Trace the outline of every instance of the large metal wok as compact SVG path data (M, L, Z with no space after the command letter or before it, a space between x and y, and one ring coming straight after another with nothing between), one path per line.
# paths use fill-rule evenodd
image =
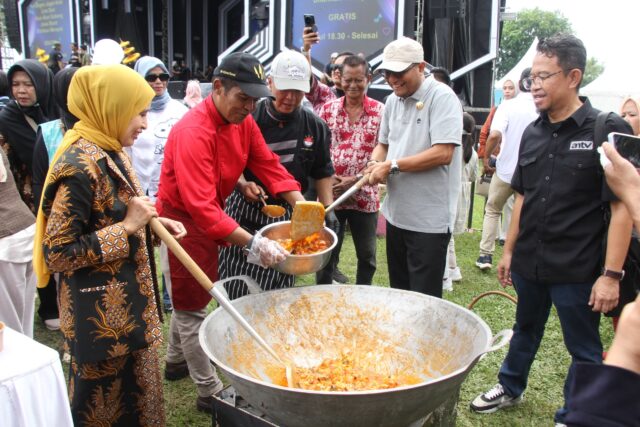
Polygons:
M362 426L407 426L426 417L454 394L469 372L482 355L506 345L512 331L502 331L493 338L490 330L483 320L469 310L446 301L414 292L372 286L318 285L248 295L232 302L234 306L255 328L282 358L293 361L296 366L308 367L316 365L323 359L337 357L346 347L377 359L380 369L398 373L409 373L419 378L417 384L384 390L341 392L320 392L282 386L283 369L271 356L258 346L225 310L217 309L206 318L200 329L200 343L206 353L224 373L234 387L253 407L263 410L271 419L284 426L303 426L307 427L335 425ZM250 283L250 289L260 288Z

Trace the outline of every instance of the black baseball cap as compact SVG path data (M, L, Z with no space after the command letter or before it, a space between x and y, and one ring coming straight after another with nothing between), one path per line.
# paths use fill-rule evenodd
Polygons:
M273 95L268 88L266 81L266 75L263 67L259 60L254 56L248 53L237 52L227 55L215 69L213 75L217 77L225 77L235 81L243 92L250 97L257 98L269 97Z

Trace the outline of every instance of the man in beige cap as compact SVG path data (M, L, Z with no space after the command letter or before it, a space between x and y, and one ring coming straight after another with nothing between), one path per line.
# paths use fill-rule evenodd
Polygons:
M388 44L383 51L383 61L377 70L382 71L393 92L387 99L380 129L378 141L365 172L370 174L370 184L387 183L387 196L381 209L387 221L387 253L390 283L391 287L416 291L438 297L442 297L442 279L445 267L447 248L454 222L461 175L461 159L462 111L460 103L452 89L424 73L426 64L422 46L416 41L403 37Z

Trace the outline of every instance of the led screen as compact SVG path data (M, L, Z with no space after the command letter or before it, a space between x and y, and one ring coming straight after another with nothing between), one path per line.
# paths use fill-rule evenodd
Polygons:
M72 13L70 9L71 2L66 0L33 0L26 5L26 16L28 53L30 57L34 57L37 49L42 47L48 54L56 41L61 43L65 62L69 60L72 29Z
M308 14L313 14L321 41L312 48L312 57L317 64L324 64L328 62L332 52L350 51L356 53L363 53L366 58L370 59L378 54L383 50L384 46L396 38L397 0L291 0L291 15L292 23L289 38L293 47L299 49L302 45L302 33L304 26L303 15Z

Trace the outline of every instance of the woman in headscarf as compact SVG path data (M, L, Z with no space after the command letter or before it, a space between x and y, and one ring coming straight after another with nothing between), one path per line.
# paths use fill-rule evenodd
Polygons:
M185 95L183 102L186 106L190 109L194 107L202 101L202 94L200 84L198 80L190 80L187 84Z
M635 227L632 231L632 237L623 268L625 272L624 276L620 282L619 299L617 307L605 314L608 317L612 317L613 320L614 330L617 329L618 320L625 305L634 301L640 289L640 234ZM620 114L623 119L629 123L635 135L640 135L640 99L637 98L627 97L622 102L620 106Z
M132 159L133 167L140 182L144 194L148 195L154 203L158 190L161 168L164 157L164 149L170 131L174 124L178 122L188 110L182 103L170 97L167 88L170 76L166 67L159 58L144 56L137 61L134 70L145 79L155 94L147 116L148 126L139 136L134 146L126 148ZM161 251L161 263L163 271L163 303L165 311L171 311L172 307L165 281L169 280L168 260L166 256L166 248L163 244Z
M75 425L164 425L162 382L157 349L161 342L162 330L149 220L157 214L152 202L143 194L128 157L122 149L133 144L138 135L146 128L146 112L154 94L145 80L128 67L121 65L81 67L72 80L68 95L68 109L79 121L65 135L53 159L45 181L42 202L38 213L34 252L34 264L39 284L47 283L49 271L60 273L59 293L61 328L65 338L65 346L72 358L70 387L71 407ZM158 218L178 239L186 234L181 223Z
M50 70L34 59L27 59L16 62L9 70L7 75L11 91L12 101L0 111L0 132L4 138L4 143L0 142L7 154L20 196L34 213L35 209L32 187L32 161L38 125L55 117L55 108L52 93L52 83L53 75Z
M640 98L627 97L623 101L620 108L621 108L620 113L621 117L630 124L632 128L635 135L640 135Z
M39 208L43 185L49 166L50 161L53 157L56 150L62 141L64 132L72 127L77 120L67 109L67 94L72 77L78 68L71 67L62 69L53 77L53 94L58 110L57 119L39 124L32 162L32 186L34 197L34 202L36 213ZM57 298L57 286L52 274L48 284L43 287L38 287L38 293L40 304L38 310L38 314L48 330L60 330L60 325Z

